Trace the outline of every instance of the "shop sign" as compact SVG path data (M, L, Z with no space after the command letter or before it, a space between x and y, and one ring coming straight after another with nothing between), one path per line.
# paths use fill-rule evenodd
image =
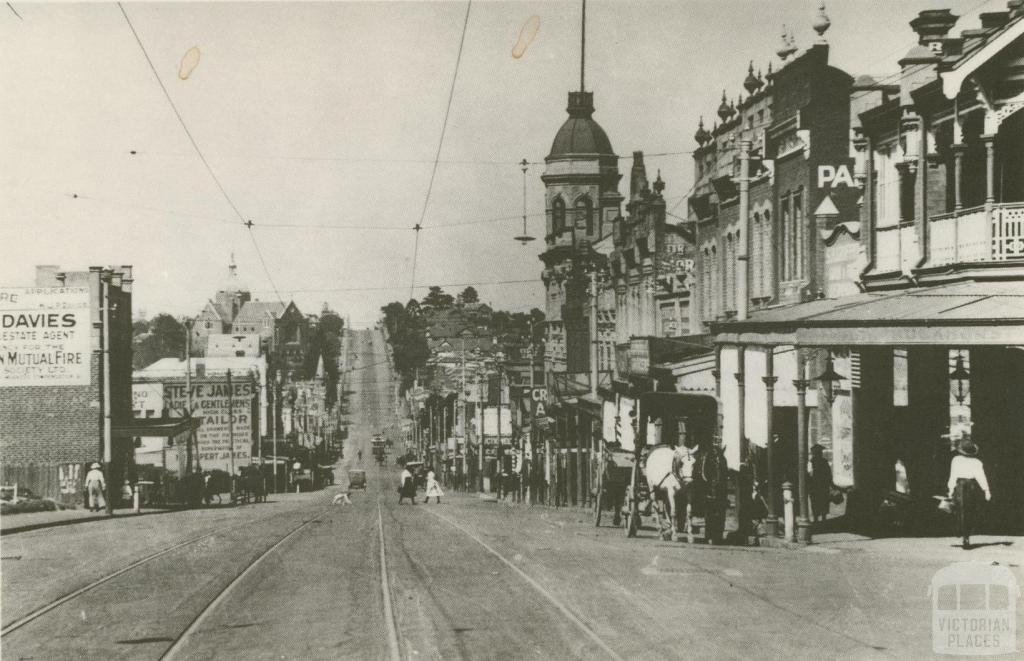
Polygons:
M89 385L91 354L90 291L88 287L68 287L64 288L0 288L0 387L27 386L56 386Z
M235 467L250 461L253 429L252 405L255 394L255 384L250 381L234 381L229 389L226 380L198 382L191 383L193 416L203 420L196 433L198 458L204 469L216 468L226 470L230 468L233 442ZM186 411L187 393L185 384L164 384L164 401L172 411Z
M847 165L818 165L818 188L830 188L842 185L849 187L856 185Z
M161 417L164 407L163 400L163 387L161 383L140 382L133 383L132 392L134 416L138 418L144 418Z

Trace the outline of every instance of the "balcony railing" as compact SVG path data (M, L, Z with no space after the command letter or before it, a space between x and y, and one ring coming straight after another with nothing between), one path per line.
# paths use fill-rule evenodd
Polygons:
M984 205L932 217L929 230L930 265L935 266L967 262L980 262L1024 259L1024 203L1006 203L993 205L989 223ZM879 236L879 254L881 255L881 230Z
M897 271L908 272L915 267L919 259L919 250L917 236L913 224L904 224L904 225L879 228L876 233L876 244L877 248L876 265L878 270L882 272Z

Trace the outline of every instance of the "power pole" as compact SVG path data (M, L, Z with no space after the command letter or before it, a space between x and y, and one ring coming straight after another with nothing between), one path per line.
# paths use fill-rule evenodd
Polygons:
M102 271L100 277L100 284L102 292L102 361L103 383L103 463L107 473L105 482L106 488L106 514L113 515L113 484L112 465L113 455L112 438L111 399L110 332L110 271Z
M228 392L229 414L228 418L229 446L230 453L229 464L232 487L232 499L234 496L234 481L235 477L234 450L234 423L233 397L232 374L230 368L227 372L227 384Z
M273 447L273 462L272 466L274 485L274 492L276 493L278 485L278 458L277 443L278 439L277 432L277 424L279 415L275 415L275 423L272 431ZM275 411L280 402L281 392L281 384L280 373L275 374L274 397L274 403Z
M504 474L502 438L502 423L503 389L503 377L501 363L499 358L496 363L498 374L498 395L497 418L497 447L496 451L497 463L497 468L498 498L504 497Z
M479 492L483 493L484 487L483 477L484 473L485 440L484 425L484 393L482 377L478 371L477 377L478 391L478 405L479 435L478 444L479 448L478 461L478 488Z
M186 406L185 417L189 420L190 427L186 442L186 461L185 474L192 474L194 432L191 426L192 406L191 377L191 334L194 322L190 317L185 320L186 335L185 350L185 357L186 369L185 376L186 398Z

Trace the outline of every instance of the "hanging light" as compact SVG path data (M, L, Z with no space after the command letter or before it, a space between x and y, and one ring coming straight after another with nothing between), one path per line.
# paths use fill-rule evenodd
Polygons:
M529 164L525 157L520 164L523 175L523 213L522 217L523 221L523 234L514 238L523 245L535 240L535 237L529 235L527 231L526 222L527 222L526 201L526 174Z
M959 404L963 404L967 395L964 389L965 382L969 383L970 373L965 367L962 353L958 352L954 368L949 377L951 381L955 381L957 389L954 396Z
M814 379L822 384L825 397L830 404L835 400L835 388L845 377L835 371L831 352L828 352L825 367L822 373Z

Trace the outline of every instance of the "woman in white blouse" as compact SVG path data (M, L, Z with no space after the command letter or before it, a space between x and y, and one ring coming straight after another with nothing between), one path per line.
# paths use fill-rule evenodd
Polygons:
M958 454L951 460L948 488L949 497L953 499L959 527L965 549L970 548L970 534L975 530L980 514L983 496L986 502L991 499L991 493L982 462L977 458L978 448L969 438L964 438L958 448Z

